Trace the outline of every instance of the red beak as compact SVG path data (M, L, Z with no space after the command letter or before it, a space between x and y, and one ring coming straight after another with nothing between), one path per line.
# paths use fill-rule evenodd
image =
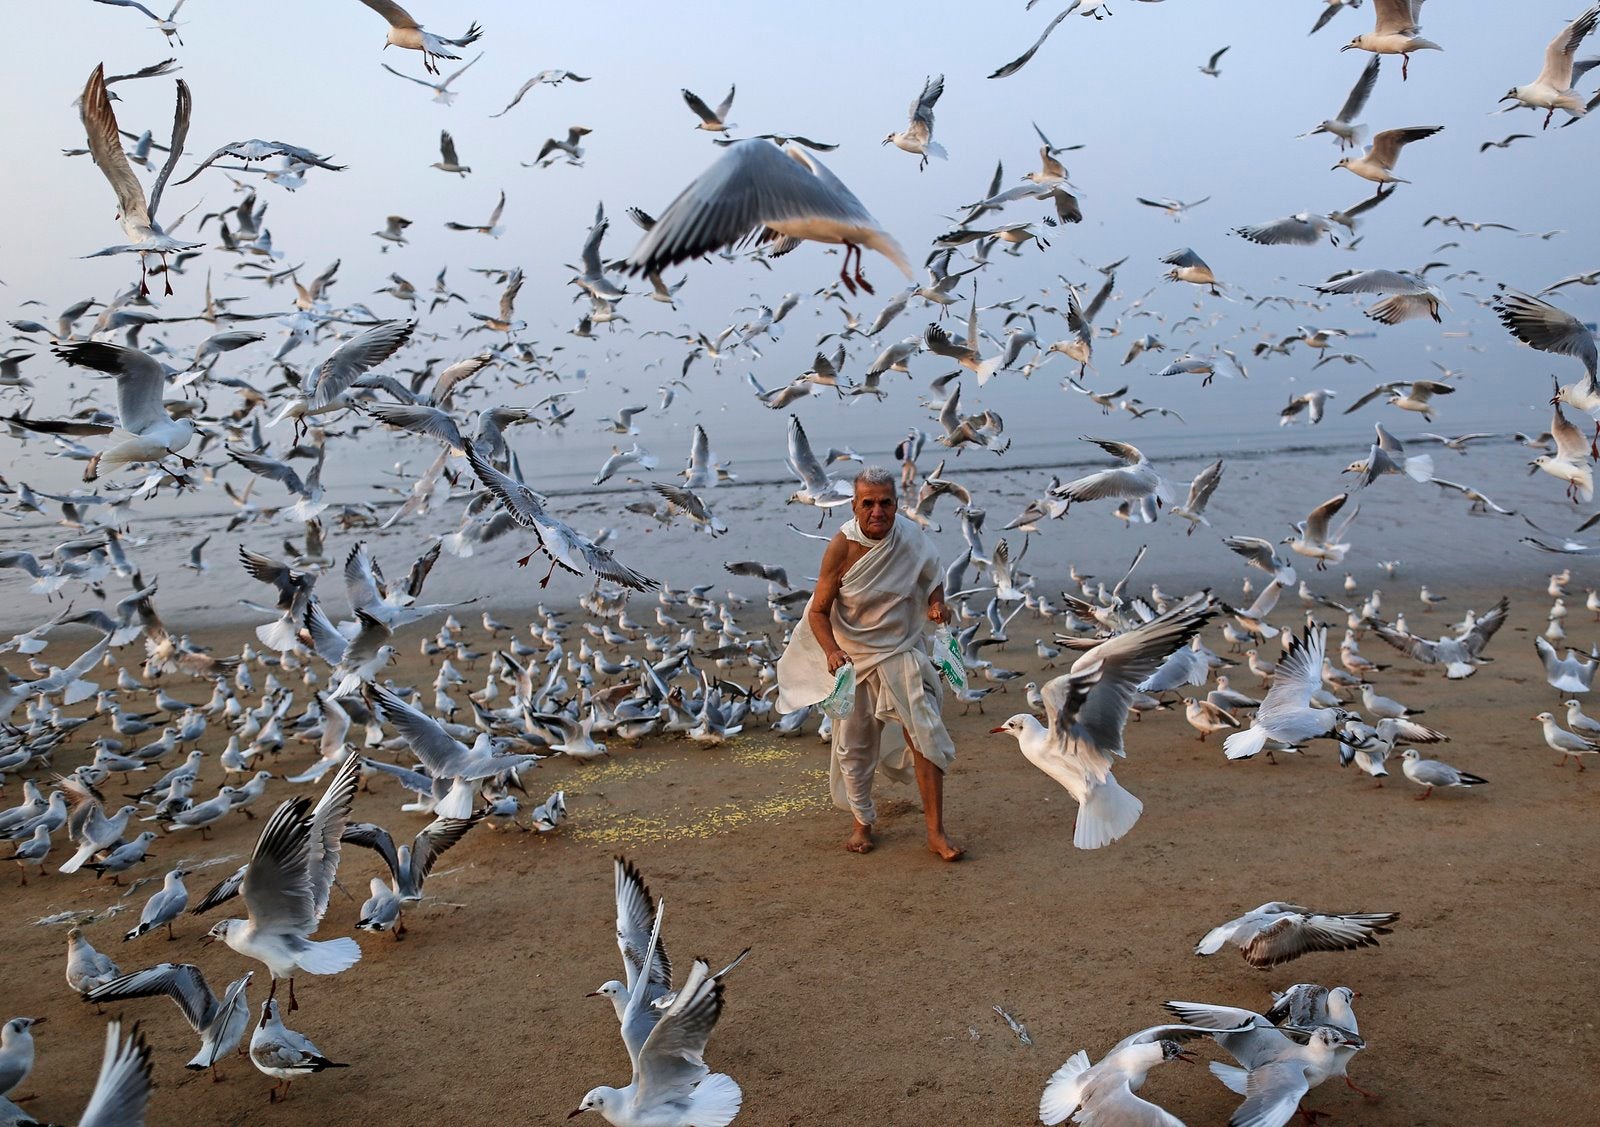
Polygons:
M1000 734L1008 731L1007 727L1001 726L990 728L990 734Z

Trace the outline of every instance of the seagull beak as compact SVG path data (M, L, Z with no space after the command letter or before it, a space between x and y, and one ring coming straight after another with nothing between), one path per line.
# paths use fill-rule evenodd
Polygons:
M1178 1052L1176 1059L1185 1062L1194 1062L1198 1060L1197 1054L1187 1049L1183 1049Z
M572 1119L585 1111L586 1109L579 1107L568 1113L567 1118Z
M203 946L208 946L215 942L215 937L208 933L201 937L200 941Z
M990 734L1001 734L1008 731L1007 727L1001 726L990 728Z
M1531 461L1528 463L1529 469L1529 473L1530 475L1538 470L1539 467L1537 461Z
M47 1018L43 1017L30 1018L30 1024L34 1026L46 1023Z
M594 990L584 995L586 997L591 997L602 996L602 991L598 990Z
M1340 52L1342 53L1354 48L1354 44L1348 43L1340 47Z

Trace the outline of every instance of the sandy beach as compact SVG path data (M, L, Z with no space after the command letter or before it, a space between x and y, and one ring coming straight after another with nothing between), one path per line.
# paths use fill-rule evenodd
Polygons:
M1532 654L1547 597L1530 583L1512 594L1512 619L1487 651L1496 660L1472 681L1450 684L1369 640L1363 652L1394 665L1382 682L1453 738L1431 751L1491 783L1421 801L1397 769L1381 789L1320 744L1304 755L1229 764L1170 710L1131 724L1120 779L1146 803L1144 817L1126 840L1094 853L1072 848L1073 802L988 728L1024 707L1018 687L989 697L984 714L947 708L960 757L947 785L948 819L968 858L947 866L926 851L913 791L886 790L879 849L865 858L841 850L849 819L826 799L827 750L812 733L788 741L756 728L715 749L657 741L589 763L550 759L528 781L534 800L564 787L570 821L550 836L478 827L442 861L403 941L361 934L363 961L337 978L301 978L292 1024L350 1069L297 1082L287 1107L268 1106L269 1082L238 1056L226 1063L223 1084L181 1069L196 1040L167 999L126 1002L110 1010L140 1021L157 1053L152 1122L319 1123L467 1121L559 1122L593 1084L626 1082L629 1069L608 1004L582 995L619 972L612 932L611 855L629 856L668 905L664 935L680 968L701 953L716 963L751 945L752 957L732 975L709 1063L740 1081L749 1124L1033 1122L1043 1081L1078 1047L1097 1057L1129 1031L1162 1021L1165 998L1266 1007L1270 990L1306 980L1354 987L1367 1049L1350 1068L1371 1101L1333 1081L1306 1102L1352 1124L1582 1122L1600 1058L1570 1002L1573 985L1594 972L1585 906L1594 901L1599 773L1556 768L1529 716L1557 702ZM44 1016L29 1111L53 1122L73 1119L92 1087L104 1022L63 983L65 927L31 924L59 911L103 909L117 893L83 874L6 885L4 1012ZM1398 928L1376 949L1312 956L1270 971L1253 970L1232 952L1204 961L1189 952L1206 928L1272 898L1333 910L1401 912ZM121 942L150 888L127 899L128 913L88 926L89 939L128 970L166 960L197 962L215 988L248 968L243 958L198 939L218 914L182 921L171 944L159 936ZM1223 1122L1237 1101L1200 1066L1158 1069L1145 1092L1192 1123ZM192 900L248 853L261 823L229 819L206 845L176 834L158 843L154 873L190 858L227 858L189 879ZM347 848L339 878L357 899L336 896L320 935L350 934L376 855ZM377 778L354 812L410 836L424 820L398 812L399 788ZM1040 676L1027 627L995 660ZM395 681L422 684L432 673L410 644ZM1454 620L1412 605L1396 584L1392 596L1418 628ZM55 759L58 770L81 762L92 725ZM999 1004L1025 1024L1034 1044L1023 1045L991 1008ZM292 747L270 769L292 774L315 754ZM1497 595L1451 591L1454 611ZM231 650L244 639L238 630L202 639ZM169 691L201 700L205 686L177 683ZM260 813L292 789L275 781Z

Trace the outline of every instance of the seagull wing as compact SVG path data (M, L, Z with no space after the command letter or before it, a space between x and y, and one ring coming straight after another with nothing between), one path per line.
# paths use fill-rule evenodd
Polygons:
M421 27L407 11L392 0L360 0L367 6L382 16L392 27L406 29L420 29Z
M1313 951L1340 951L1377 945L1376 936L1390 933L1398 915L1393 913L1334 915L1296 913L1283 915L1256 933L1241 949L1245 960L1255 967L1264 968L1288 961Z
M91 991L85 996L85 1000L97 1004L133 998L165 995L173 999L194 1031L200 1034L209 1022L218 1004L199 967L189 964L177 964L168 962L116 977Z
M1257 712L1259 726L1270 729L1278 716L1285 714L1294 715L1305 709L1319 685L1326 648L1326 629L1319 627L1292 641L1289 651L1278 663L1272 683Z
M315 406L327 406L357 381L361 376L387 359L407 342L416 326L414 321L397 320L383 323L365 331L335 349L319 366L308 390L308 397Z
M1381 56L1375 54L1366 66L1357 82L1352 88L1338 114L1337 120L1346 123L1352 122L1363 110L1375 86L1381 66Z
M1539 298L1508 290L1492 307L1510 334L1537 349L1578 359L1585 365L1589 378L1588 391L1592 394L1600 393L1600 383L1597 379L1597 370L1600 366L1595 337L1575 316Z
M704 1048L720 1015L723 1002L723 985L710 976L708 963L696 961L672 1005L662 1014L641 1048L636 1068L637 1101L643 1106L657 1106L668 1101L685 1099L709 1071L703 1061Z
M162 402L162 394L165 382L165 370L158 361L137 349L99 341L78 341L57 347L54 351L57 357L70 365L88 368L116 376L120 419L123 428L134 433L143 433L153 426L170 418Z
M645 973L645 958L656 909L656 903L641 875L631 862L619 857L614 862L617 943L625 964L626 983L631 993L639 977ZM661 994L672 989L672 970L670 957L659 937L648 970L649 983Z
M392 725L434 778L452 778L471 772L466 751L438 722L408 704L387 688L375 684L368 687L368 699L379 705L386 721Z
M822 218L876 226L864 207L836 178L819 176L820 162L800 154L792 155L766 140L747 140L730 145L721 157L678 195L619 269L628 274L660 270L705 253L733 246L778 222Z
M1560 32L1546 48L1543 68L1536 82L1554 87L1557 91L1564 91L1570 88L1574 80L1573 65L1575 54L1584 39L1593 31L1600 16L1600 7L1592 7Z
M119 213L124 222L147 226L151 220L143 188L134 174L122 147L118 123L107 93L102 63L92 72L84 89L80 105L80 115L86 132L89 151L95 163L110 184L117 199Z
M89 1102L79 1120L80 1127L140 1127L144 1124L152 1086L151 1051L141 1031L136 1026L126 1041L122 1039L120 1021L110 1021L106 1031L106 1047L99 1074Z

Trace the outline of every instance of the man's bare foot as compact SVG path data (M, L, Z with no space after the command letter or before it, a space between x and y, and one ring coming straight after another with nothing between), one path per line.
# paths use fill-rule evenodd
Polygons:
M852 833L845 843L845 847L848 851L860 854L870 853L874 847L872 826L856 822Z
M957 846L943 833L929 834L928 843L928 848L946 862L953 862L961 859L964 855L964 849Z

